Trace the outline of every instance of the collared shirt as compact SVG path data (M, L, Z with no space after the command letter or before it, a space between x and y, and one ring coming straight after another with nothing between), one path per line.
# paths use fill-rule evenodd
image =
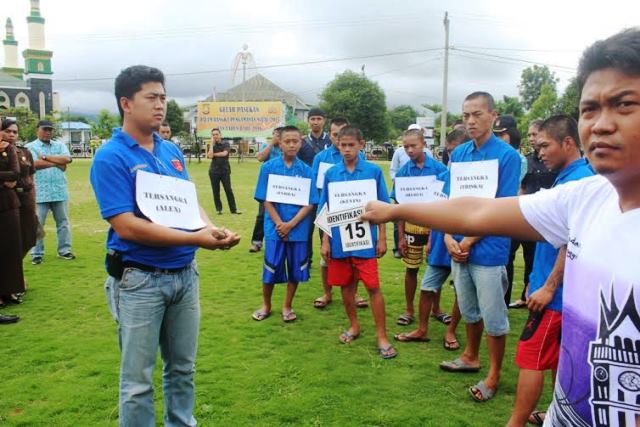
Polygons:
M559 251L554 246L547 242L537 242L536 245L533 267L530 277L529 288L529 294L531 294L543 286L554 267ZM572 181L578 180L595 175L592 168L584 158L580 158L571 163L559 173L553 185L553 187ZM558 311L562 311L562 284L557 288L552 300L545 308Z
M272 160L274 159L282 156L282 151L278 146L272 145L269 154L269 158L265 160L267 161ZM262 142L259 148L259 152L261 152L265 150L269 145L270 144L266 142Z
M164 141L157 135L153 135L154 147L152 153L139 146L138 142L119 128L113 130L112 138L97 151L91 167L90 179L102 216L105 220L120 214L130 212L141 218L145 218L136 202L136 175L138 170L189 180L183 155L174 144ZM191 263L197 248L193 246L156 247L122 239L111 227L108 233L107 248L122 252L124 261L131 261L159 268L181 268Z
M395 177L414 177L438 175L447 170L447 168L440 162L432 158L425 156L425 160L422 168L418 167L416 163L412 160L408 162L396 173ZM393 181L390 198L395 199L395 180Z
M380 167L375 164L359 158L355 165L353 172L348 171L343 161L328 169L325 177L323 189L318 206L318 213L329 200L328 191L328 184L332 182L354 181L372 179L376 180L377 200L388 203L389 199L384 179L383 173ZM332 228L330 241L331 249L331 258L337 259L350 257L367 258L376 258L377 232L377 226L370 224L373 248L344 252L342 248L339 229L337 226Z
M340 163L343 159L338 148L337 149L332 143L331 145L316 155L313 160L312 170L314 175L313 176L312 187L317 189L317 185L316 185L318 177L320 164L323 163L333 164L334 165ZM363 152L360 150L358 155L360 160L366 160ZM322 190L318 188L318 194L319 196Z
M299 159L295 159L291 167L287 166L282 156L266 162L261 166L254 195L254 199L260 202L266 201L268 180L269 175L278 175L311 179L313 175L312 169ZM288 241L308 241L311 224L312 220L311 215L307 215L288 233ZM297 213L302 209L302 206L272 202L273 205L282 221L287 222L294 218ZM266 240L282 240L276 231L276 227L266 208L264 214L264 234ZM314 190L312 181L309 193L309 205L314 205L318 203L318 195Z
M493 160L498 159L498 186L495 198L516 196L519 188L519 178L521 167L521 160L517 151L493 134L480 148L477 148L473 140L463 143L452 152L451 163L458 162ZM478 241L471 249L469 263L486 266L498 266L507 265L510 246L510 239L505 237L487 236ZM455 240L460 241L464 238L460 235L454 235Z
M225 174L230 172L229 156L230 152L230 144L224 140L219 143L213 143L211 148L214 153L219 153L225 151L227 152L227 155L223 157L213 157L211 160L210 171L221 174Z
M527 160L527 172L522 181L521 186L524 190L524 194L532 194L543 188L547 189L551 187L555 180L557 173L548 170L535 151L534 151L526 156Z
M394 180L397 173L408 161L409 163L410 157L406 153L404 147L400 147L395 150L392 158L389 171L391 179ZM426 146L423 150L428 157L432 158L434 156Z
M326 148L332 145L332 143L327 133L323 132L320 138L315 138L311 133L303 139L301 148L299 151L297 156L304 162L308 165L312 167L314 158L317 154Z
M41 203L63 201L68 200L67 180L64 172L56 167L40 169L35 172L36 198L36 203ZM70 156L69 150L65 144L59 141L51 140L48 144L37 139L26 145L32 154L34 161L39 159L42 155L47 156L51 155L56 156Z

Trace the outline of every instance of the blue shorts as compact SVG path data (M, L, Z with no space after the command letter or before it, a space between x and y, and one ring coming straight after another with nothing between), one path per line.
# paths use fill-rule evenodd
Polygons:
M262 283L267 284L286 283L290 282L294 283L305 282L309 280L309 255L308 242L294 242L269 240L265 240L264 255L263 274Z
M463 318L468 323L475 323L483 319L485 330L489 336L505 336L509 331L509 324L504 296L508 285L506 270L504 266L485 266L469 263L457 263L452 261L452 273L460 310Z
M421 291L438 292L442 287L446 280L449 276L451 272L451 267L436 266L428 265L427 269L424 274L422 279L421 286Z

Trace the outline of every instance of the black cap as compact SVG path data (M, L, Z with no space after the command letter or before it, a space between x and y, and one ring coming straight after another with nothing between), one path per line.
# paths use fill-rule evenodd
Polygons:
M309 110L308 117L318 116L325 117L326 117L325 111L320 108L316 107L314 107Z
M505 132L510 129L517 128L517 123L514 117L510 115L503 115L499 116L494 125L493 133L501 133Z
M43 128L53 128L54 126L54 125L51 121L47 120L40 120L37 125L38 128L42 127Z

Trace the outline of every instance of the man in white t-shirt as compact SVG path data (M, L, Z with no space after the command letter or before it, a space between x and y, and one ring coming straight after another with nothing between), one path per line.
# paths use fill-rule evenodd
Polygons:
M463 198L420 206L412 204L392 205L376 202L369 203L363 219L377 223L396 220L403 220L450 232L460 232L470 235L504 235L531 240L545 240L557 247L568 245L564 277L562 337L557 379L552 403L545 419L545 426L640 426L640 261L640 250L637 243L640 239L640 29L630 29L594 44L585 51L580 62L577 80L581 96L579 108L579 131L589 162L599 175L522 197L497 199Z

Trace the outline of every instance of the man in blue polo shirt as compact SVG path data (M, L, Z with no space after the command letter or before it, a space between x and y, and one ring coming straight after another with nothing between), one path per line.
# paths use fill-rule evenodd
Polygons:
M314 157L323 150L331 145L331 141L328 134L323 130L326 120L326 115L324 111L318 107L310 108L308 115L308 122L310 129L310 133L303 139L301 148L297 156L308 165L312 167Z
M475 401L485 401L491 399L497 390L509 325L504 297L507 285L506 268L510 245L510 238L489 236L483 238L458 235L445 235L445 243L452 258L452 273L461 313L466 323L467 340L465 349L459 358L439 365L444 370L454 372L477 372L480 368L479 351L482 334L486 327L490 364L487 376L468 390ZM517 196L521 162L517 151L495 136L492 130L497 114L495 110L493 97L485 92L474 92L466 97L463 106L463 118L468 135L473 139L456 148L451 156L449 191L450 197L470 196L494 198Z
M200 207L200 218L207 226L194 232L171 228L151 221L141 213L136 188L141 171L188 181L183 155L175 145L161 139L157 133L166 111L164 76L160 70L144 66L133 66L122 71L115 81L115 93L123 123L122 129L115 129L111 139L97 151L91 169L90 178L102 216L110 225L107 241L108 252L106 264L108 275L105 286L110 310L118 325L121 354L119 420L120 426L152 426L156 423L153 400L152 376L159 345L163 360L164 424L174 426L197 425L193 416L194 394L194 371L199 321L198 275L193 255L198 247L209 249L227 249L237 244L240 238L234 233L214 226ZM157 183L171 184L172 180L156 176Z
M533 412L541 394L544 382L544 371L551 370L554 381L559 359L562 310L562 281L566 256L566 246L558 250L548 242L537 242L536 246L532 272L530 276L528 305L530 312L518 345L516 356L516 364L520 368L514 408L509 424L515 426L525 425L530 416L537 424L544 420L544 412ZM553 187L595 175L593 169L581 155L577 121L567 115L555 115L542 122L538 130L537 141L540 157L546 167L551 171L558 174Z

